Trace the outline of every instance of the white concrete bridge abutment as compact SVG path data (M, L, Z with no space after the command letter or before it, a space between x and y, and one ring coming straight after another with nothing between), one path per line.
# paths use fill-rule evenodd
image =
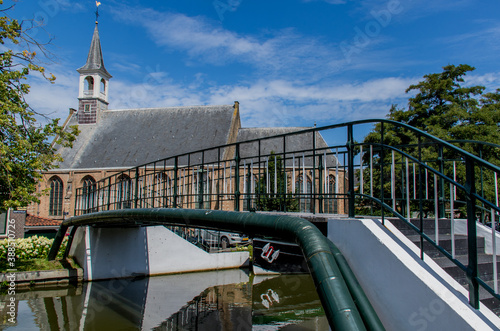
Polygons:
M330 219L328 223L328 237L343 253L385 327L390 330L500 330L500 319L483 304L479 310L472 308L468 302L468 293L464 288L443 270L429 257L424 257L425 262L421 260L419 250L388 221L384 227L379 220L365 219Z
M69 255L74 257L84 270L84 279L88 281L105 279L180 273L185 272L206 271L244 267L249 265L249 255L248 251L232 252L209 253L182 238L163 226L113 228L82 226L77 229Z

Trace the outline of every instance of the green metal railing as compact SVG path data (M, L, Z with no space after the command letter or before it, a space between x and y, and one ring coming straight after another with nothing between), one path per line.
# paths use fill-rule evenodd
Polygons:
M384 330L383 326L347 264L338 250L312 223L300 218L288 216L279 216L250 213L205 210L167 209L159 208L155 209L139 209L98 212L70 218L63 222L57 234L49 255L49 260L55 258L68 228L72 226L71 239L79 226L137 226L170 225L216 229L248 233L253 236L265 236L280 240L285 240L297 243L301 248L310 270L327 317L332 328L342 330ZM67 246L67 251L71 245L70 241Z
M467 275L469 282L469 299L472 307L479 308L479 286L483 287L496 298L500 299L497 286L496 253L492 257L495 284L493 288L478 274L477 219L486 215L491 219L493 236L500 211L498 200L498 178L500 168L461 148L407 125L389 120L364 120L321 127L225 145L169 157L114 174L77 190L74 215L82 215L90 212L140 208L200 208L216 210L248 211L253 210L346 214L351 217L366 215L381 217L383 223L388 216L396 216L409 225L420 237L421 257L424 258L423 242L428 242L457 265ZM457 217L467 221L468 262L458 260L454 251L455 236L453 230ZM440 243L438 222L447 215L451 223L452 249L445 249ZM377 141L364 139L375 124L379 128ZM429 222L428 217L434 218L435 230L431 233L424 232L424 222ZM410 138L406 144L394 138L394 131ZM411 218L419 220L418 227L411 222Z

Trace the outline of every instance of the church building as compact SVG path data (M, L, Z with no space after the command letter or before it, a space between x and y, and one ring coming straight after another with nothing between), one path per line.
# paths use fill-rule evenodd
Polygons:
M39 185L39 190L49 189L49 194L40 198L40 204L33 204L28 207L28 214L59 220L73 216L76 208L76 188L84 186L90 186L102 179L138 165L185 153L257 138L297 131L306 128L241 128L239 103L235 100L234 104L133 109L110 109L108 97L112 75L105 68L102 53L97 21L85 65L78 69L79 77L78 109L70 108L70 113L64 124L66 128L77 124L80 133L71 148L54 146L64 160L53 169L43 173L43 178ZM226 149L221 157L223 160L229 157L230 149ZM327 146L322 137L317 133L321 146ZM280 146L268 146L278 153ZM297 140L296 145L299 150L301 142Z

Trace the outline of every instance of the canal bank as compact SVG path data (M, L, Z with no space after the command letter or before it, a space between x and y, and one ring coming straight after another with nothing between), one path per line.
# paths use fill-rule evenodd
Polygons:
M22 290L34 287L54 286L54 285L58 286L79 283L83 281L83 277L84 273L82 268L73 268L69 269L47 270L11 272L0 273L0 284L8 284L14 281L16 290Z

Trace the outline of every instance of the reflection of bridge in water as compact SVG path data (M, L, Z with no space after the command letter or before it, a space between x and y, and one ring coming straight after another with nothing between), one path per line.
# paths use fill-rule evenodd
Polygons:
M444 300L445 309L431 320L423 318L426 325L432 322L433 328L449 327L449 319L467 324L476 318L486 325L499 324L498 319L491 323L489 309L473 310L480 307L480 300L494 308L498 306L497 234L493 225L489 230L477 221L498 220L498 176L500 168L458 147L403 124L387 120L377 121L365 120L232 144L172 157L136 167L79 189L76 209L79 216L66 221L65 225L90 225L96 228L104 226L144 226L157 225L151 216L143 219L134 209L155 213L156 208L201 208L217 210L231 210L241 213L248 210L265 211L309 212L317 215L329 213L346 213L350 218L339 221L328 219L328 237L343 251L358 279L385 325L401 329L420 321L419 307L428 307L433 300ZM426 252L444 259L454 267L453 273L462 274L467 284L469 307L462 306L464 290L431 264L423 262ZM247 226L246 217L231 214L238 225L223 224L214 219L197 223L196 227L215 228L262 236L273 235ZM421 250L412 252L414 246L405 246L399 231L386 221L390 217L395 217L408 227ZM379 141L364 142L362 133L374 124L380 125ZM412 145L394 145L390 131L403 133L412 138ZM180 215L175 225L190 226L189 212ZM416 303L412 306L401 294L410 291ZM444 292L460 293L457 300L443 297ZM356 214L372 219L376 216L380 221L354 220ZM396 272L396 280L389 281L394 275L388 274L382 265ZM429 274L423 280L416 268L423 268ZM469 148L475 142L464 142L460 147ZM394 316L413 316L399 321ZM499 148L490 144L484 148ZM423 298L416 298L418 292Z
M316 330L329 330L328 324L312 281L309 275L293 275L250 278L248 274L241 270L234 269L222 271L130 279L124 279L90 282L76 288L48 290L34 290L19 294L17 306L26 307L17 311L18 321L22 321L25 329L56 330L228 330L249 330L260 327L302 326L312 323L321 326ZM271 306L263 304L262 295L272 290L276 295Z

